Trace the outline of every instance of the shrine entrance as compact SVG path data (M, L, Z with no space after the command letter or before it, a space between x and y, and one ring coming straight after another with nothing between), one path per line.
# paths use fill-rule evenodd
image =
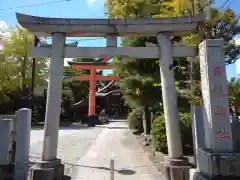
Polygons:
M109 80L110 81L119 80L119 77L117 76L101 76L97 75L96 71L98 70L107 69L113 69L113 66L107 64L109 63L105 62L94 62L90 63L82 62L78 63L74 62L68 62L72 69L76 70L80 70L84 69L86 70L90 70L90 75L88 76L75 76L74 80L85 81L90 81L89 103L89 108L88 115L96 115L96 81L100 80L105 81Z
M90 70L90 75L82 76L75 76L74 79L78 81L90 81L89 100L88 114L89 118L86 120L84 121L91 121L86 123L91 125L94 126L94 122L97 123L98 119L98 115L96 112L96 81L102 80L103 81L114 81L119 80L119 77L117 76L103 76L97 75L97 70L102 70L111 69L115 68L113 66L108 64L107 61L110 60L106 58L98 62L68 62L68 63L74 71L75 70Z
M159 62L161 79L161 86L163 98L164 112L165 121L168 146L168 157L165 163L165 167L169 169L172 165L180 168L173 168L169 171L175 171L171 174L178 174L176 170L187 169L187 173L189 167L187 162L183 158L180 128L179 115L177 104L177 96L174 79L174 72L172 67L173 61L173 57L193 57L197 55L195 47L178 44L173 45L171 42L171 36L178 35L188 35L196 31L199 23L204 20L204 16L188 17L160 18L152 19L74 19L52 18L35 17L21 14L17 14L17 18L19 23L22 27L26 28L36 36L52 37L52 44L48 47L36 47L31 50L30 56L35 57L51 57L47 101L45 123L45 133L42 160L47 161L54 161L57 156L58 130L59 128L60 103L63 72L64 58L94 58L117 57L126 56L134 58L160 58ZM147 45L144 47L117 47L117 36L153 36L157 38L157 44ZM70 47L65 43L66 37L105 37L107 42L107 47ZM86 80L97 79L96 70L92 70L92 77L81 77L80 80ZM94 113L93 108L89 113ZM177 166L173 165L177 162ZM83 68L83 63L80 67ZM188 166L184 168L181 166Z

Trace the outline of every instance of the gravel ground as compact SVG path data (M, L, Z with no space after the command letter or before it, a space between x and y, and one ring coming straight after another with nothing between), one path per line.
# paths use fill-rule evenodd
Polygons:
M91 144L95 142L97 135L104 129L100 128L96 128L82 127L78 127L61 129L59 131L58 155L58 159L59 157L65 165L65 175L71 176L71 170L75 165L84 153L86 153L91 146ZM31 131L30 150L30 161L36 161L34 160L40 159L42 150L43 142L43 129L39 129L37 130L33 130Z

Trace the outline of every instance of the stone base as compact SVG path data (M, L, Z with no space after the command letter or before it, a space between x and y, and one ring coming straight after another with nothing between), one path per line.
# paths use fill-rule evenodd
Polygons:
M229 176L217 176L210 178L211 177L207 177L202 174L201 174L200 170L196 169L190 169L189 173L190 175L190 176L189 180L240 180L240 178L239 177Z
M30 168L29 178L27 179L32 180L62 180L64 176L64 166L65 165L61 164L61 160L57 159L56 160L50 161L42 161L36 162L36 164Z
M168 157L165 157L164 160L164 164L163 162L162 169L164 174L167 179L168 180L189 180L189 171L192 167L193 166L189 163L187 158L177 159L172 159Z
M14 164L11 164L7 165L0 165L0 180L10 179L14 179Z
M200 174L200 170L198 169L190 169L189 172L189 180L197 180L198 179L197 176L198 178ZM201 179L204 180L204 179L205 178Z

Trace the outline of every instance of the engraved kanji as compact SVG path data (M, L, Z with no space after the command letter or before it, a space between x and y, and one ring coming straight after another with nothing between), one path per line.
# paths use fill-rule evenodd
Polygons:
M214 94L213 95L219 96L223 96L228 95L226 88L223 87L223 85L215 85L217 84L213 85L213 86L212 90Z
M215 133L217 134L216 138L219 139L231 139L231 134L230 136L229 132L227 132L225 128L219 128L221 129L217 132Z
M214 113L214 116L227 116L228 115L227 108L226 108L223 106L216 106Z
M222 75L222 71L220 67L218 66L217 65L214 69L214 75L217 76L221 76Z

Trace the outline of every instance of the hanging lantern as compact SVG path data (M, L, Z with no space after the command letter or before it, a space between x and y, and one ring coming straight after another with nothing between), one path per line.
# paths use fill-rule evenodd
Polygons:
M139 96L140 96L140 89L138 88L136 88L136 95Z

